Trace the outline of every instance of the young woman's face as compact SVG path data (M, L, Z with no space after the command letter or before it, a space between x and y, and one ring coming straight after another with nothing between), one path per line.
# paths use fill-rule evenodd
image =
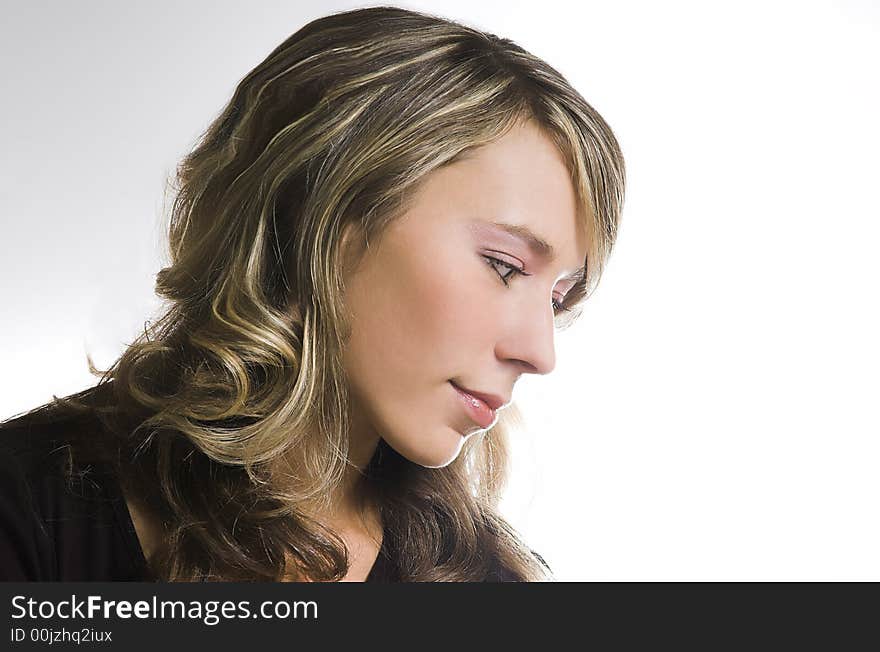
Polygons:
M443 467L456 458L466 437L492 426L498 415L464 397L456 387L492 395L508 404L515 382L523 373L548 374L555 366L553 301L560 302L576 281L564 278L583 267L588 242L577 217L575 191L563 159L551 141L529 122L466 158L435 171L425 179L408 211L386 229L377 243L373 241L347 279L345 298L353 325L344 360L353 400L353 436L369 442L379 436L404 457L425 467ZM515 231L529 231L552 247L553 257Z

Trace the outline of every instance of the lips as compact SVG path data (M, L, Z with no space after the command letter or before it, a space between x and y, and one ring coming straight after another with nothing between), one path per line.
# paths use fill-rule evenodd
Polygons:
M461 387L450 380L450 383L462 400L463 406L470 417L480 428L488 428L492 426L496 419L496 410L505 405L506 401L499 396L468 389Z
M494 394L478 392L461 386L453 382L453 386L465 393L480 400L488 406L491 410L496 411L501 407L505 405L508 401L499 396Z

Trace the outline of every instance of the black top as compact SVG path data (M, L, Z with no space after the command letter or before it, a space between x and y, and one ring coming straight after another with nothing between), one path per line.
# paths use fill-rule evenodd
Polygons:
M125 502L117 483L107 470L92 467L81 469L71 478L64 477L69 450L51 433L42 429L38 433L23 427L0 431L0 579L11 581L101 581L150 579L145 559Z
M32 425L23 418L8 422L0 427L0 581L155 581L147 563L118 481L107 464L76 465L74 474L67 473L71 455L64 434L72 428L84 428L75 421L50 421ZM393 561L384 538L376 561L367 578L367 582L398 582ZM495 566L488 581L517 581L508 572Z

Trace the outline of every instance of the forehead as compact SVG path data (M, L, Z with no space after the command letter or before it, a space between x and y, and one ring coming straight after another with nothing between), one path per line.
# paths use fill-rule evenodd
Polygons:
M529 122L518 125L496 141L470 151L452 164L436 170L429 175L419 193L421 201L432 202L450 209L443 218L512 225L548 244L562 265L573 270L583 265L587 247L585 226L580 216L577 195L564 159L554 143L539 128Z

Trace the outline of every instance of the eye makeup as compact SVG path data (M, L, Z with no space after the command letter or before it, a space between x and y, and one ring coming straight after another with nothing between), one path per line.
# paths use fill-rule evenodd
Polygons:
M523 268L507 262L493 256L482 254L488 265L493 268L506 287L510 287L510 280L518 275L527 276L531 276L532 274L525 272ZM550 302L555 315L570 310L562 304L564 303L555 299ZM499 272L499 265L502 269L507 270L506 274Z
M555 248L543 238L524 225L520 225L481 220L474 220L469 226L476 239L485 242L494 242L521 252L536 264L547 264L555 262L558 254ZM560 278L557 282L571 282L571 286L575 286L585 273L585 266L580 268Z

